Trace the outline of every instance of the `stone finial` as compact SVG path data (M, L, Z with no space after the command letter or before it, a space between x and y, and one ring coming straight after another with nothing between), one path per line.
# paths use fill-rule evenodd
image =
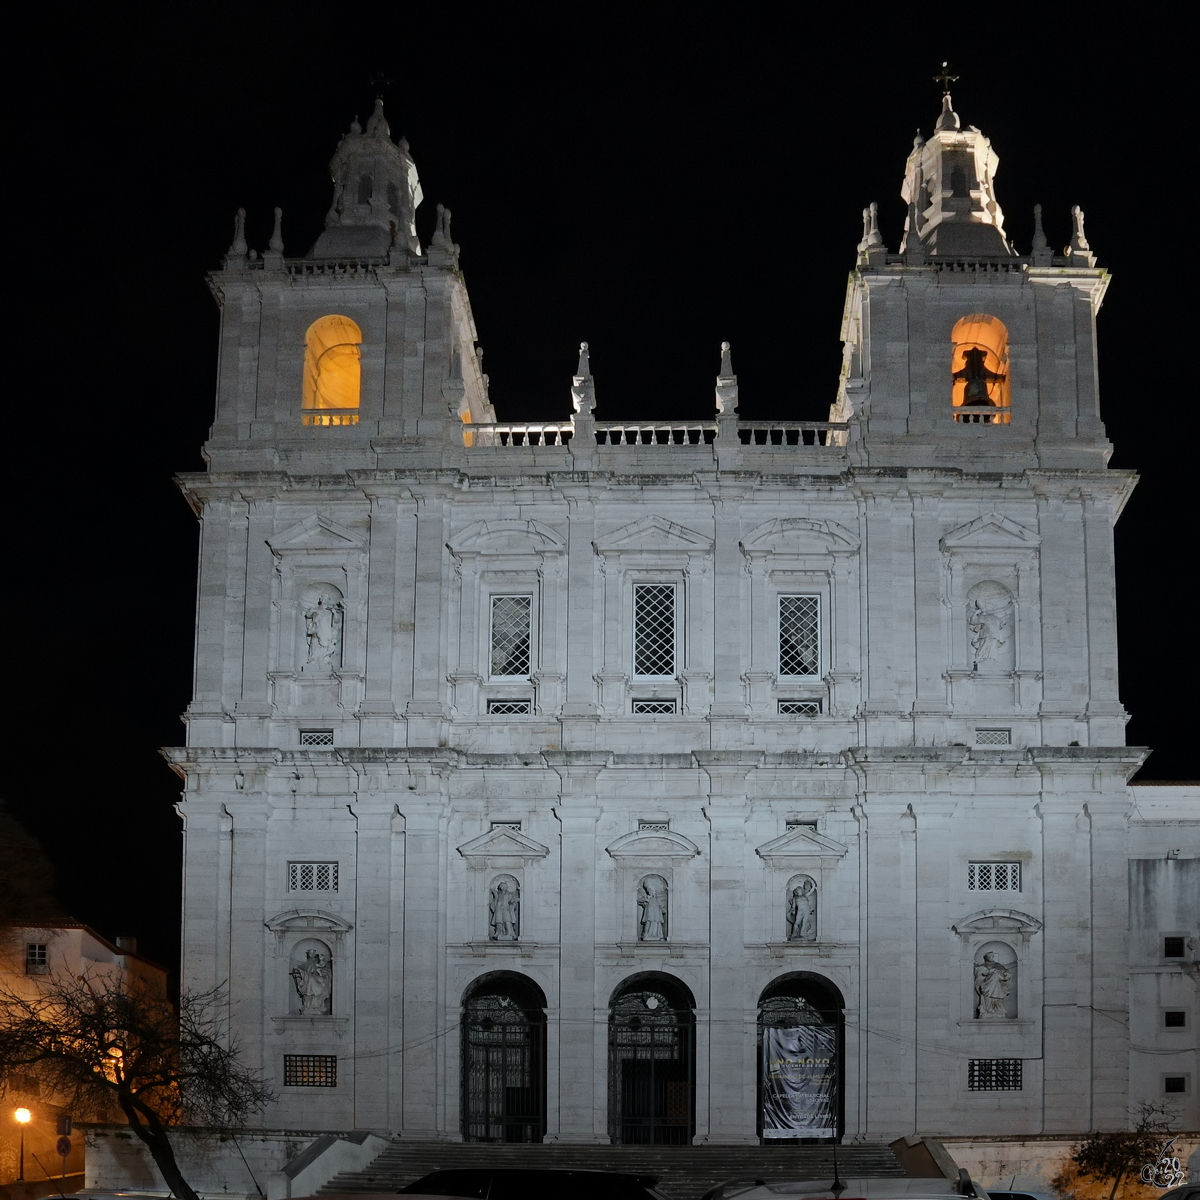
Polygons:
M720 378L733 378L734 374L731 361L731 344L727 341L721 342L721 355Z
M1034 266L1051 266L1053 256L1044 231L1042 219L1042 207L1039 203L1034 205L1034 228L1031 249L1031 261Z
M913 148L919 150L925 145L925 140L919 128L918 128L915 135L913 143Z
M960 130L960 120L958 115L953 109L950 93L946 91L943 96L942 109L935 126L935 132L954 132Z
M362 130L362 127L356 114L350 126L350 133L356 135L361 134Z
M861 255L867 251L869 243L868 241L871 227L871 216L869 207L862 210L863 224L863 235L856 249Z
M1075 204L1072 208L1072 231L1071 240L1063 251L1070 265L1091 267L1095 265L1096 257L1092 252L1084 230L1084 222L1085 214L1079 206Z
M732 416L736 414L738 406L738 387L737 378L733 370L731 358L731 346L727 340L721 343L721 356L720 373L716 382L716 408L719 416Z
M373 115L368 119L367 130L368 135L384 138L390 138L390 128L384 114L382 97L376 97Z
M915 202L910 202L908 208L908 215L904 240L901 250L905 257L906 263L910 265L921 265L925 263L926 257L926 249L920 237L917 206Z
M580 345L579 358L576 377L582 379L590 377L589 344L584 340Z
M274 220L273 231L269 243L269 250L274 253L282 254L284 249L284 244L281 231L282 211L281 207L275 207L274 212Z
M244 208L239 208L236 213L234 235L231 245L224 259L225 268L229 268L244 261L247 257L248 249L245 233L245 221L246 213Z
M883 247L883 240L878 227L878 204L872 201L867 210L868 220L868 227L866 237L866 246L868 250Z
M451 235L451 211L439 202L436 206L436 216L434 233L429 248L448 251L453 251L453 243Z
M593 380L590 371L588 342L581 342L577 372L573 379L571 392L573 409L575 413L591 415L594 411L596 404Z

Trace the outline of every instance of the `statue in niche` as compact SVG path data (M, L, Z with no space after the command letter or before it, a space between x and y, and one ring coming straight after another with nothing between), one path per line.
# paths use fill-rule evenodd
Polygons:
M490 890L489 913L489 940L501 942L516 942L519 936L520 896L519 882L513 876L503 875L494 880Z
M638 939L644 942L665 940L667 928L667 883L661 876L649 875L640 882L638 896L639 920Z
M801 876L792 880L788 890L787 905L787 937L789 941L799 941L816 942L816 932L817 885L814 880L807 876Z
M330 594L332 589L322 589L304 610L305 634L307 642L307 656L306 667L330 670L339 665L339 643L343 608L340 598Z
M1015 963L1008 964L998 961L995 950L987 950L982 955L981 959L974 967L974 990L976 997L976 1020L999 1020L1008 1019L1007 1003L1014 984Z
M296 963L290 972L300 1003L299 1015L323 1016L331 1014L332 986L332 956L315 946L311 946L304 951L304 959Z
M983 666L1001 670L1013 668L1013 615L1012 596L1004 586L994 581L987 581L974 586L968 594L967 620L973 654L973 669L977 671Z

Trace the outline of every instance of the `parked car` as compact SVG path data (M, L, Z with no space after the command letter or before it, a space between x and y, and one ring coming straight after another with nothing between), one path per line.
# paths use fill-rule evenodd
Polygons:
M797 1200L958 1200L963 1197L990 1200L994 1195L973 1182L965 1169L960 1169L960 1177L956 1181L930 1178L853 1178L843 1181L840 1190L834 1193L829 1183L811 1180L733 1180L720 1184L706 1192L702 1200L779 1200L783 1197L793 1197Z
M988 1195L994 1200L1059 1200L1053 1193L1018 1190L1000 1190L989 1188Z
M655 1185L657 1181L654 1177L597 1171L541 1169L474 1168L438 1170L401 1189L401 1195L437 1197L464 1197L470 1200L670 1200Z
M1200 1200L1200 1183L1186 1183L1164 1191L1160 1193L1156 1200Z

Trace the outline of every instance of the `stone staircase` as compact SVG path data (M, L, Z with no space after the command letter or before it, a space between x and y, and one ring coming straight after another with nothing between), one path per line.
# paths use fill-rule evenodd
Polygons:
M422 1142L395 1140L369 1167L337 1175L319 1191L323 1194L363 1192L392 1192L439 1168L532 1167L615 1171L658 1177L660 1188L673 1200L699 1200L708 1188L728 1179L778 1179L833 1180L834 1169L832 1145L770 1146L607 1146L555 1144L537 1145ZM843 1180L871 1177L904 1177L906 1173L887 1144L865 1143L836 1147L838 1172Z

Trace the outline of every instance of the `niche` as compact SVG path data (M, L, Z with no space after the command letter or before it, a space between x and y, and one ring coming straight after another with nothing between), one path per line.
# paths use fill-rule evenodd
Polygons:
M520 935L520 883L514 876L506 874L495 877L491 884L489 898L489 940L499 942L516 942Z
M332 955L328 946L322 941L310 938L299 941L293 949L290 961L289 973L292 983L290 994L289 1012L293 1015L310 1016L327 1016L332 1014L333 977L332 972Z
M302 650L299 656L303 672L311 674L328 674L341 667L344 620L344 599L340 590L332 584L316 583L305 588L300 597L300 613L302 620Z
M658 942L665 941L668 935L668 885L666 880L658 875L648 875L639 882L637 894L638 918L638 940L644 942Z
M1018 1016L1018 965L1016 953L1008 943L993 940L979 947L973 959L973 1017L980 1021L1013 1020Z
M786 915L787 941L815 942L817 938L817 884L809 875L796 875L789 880L786 891Z

